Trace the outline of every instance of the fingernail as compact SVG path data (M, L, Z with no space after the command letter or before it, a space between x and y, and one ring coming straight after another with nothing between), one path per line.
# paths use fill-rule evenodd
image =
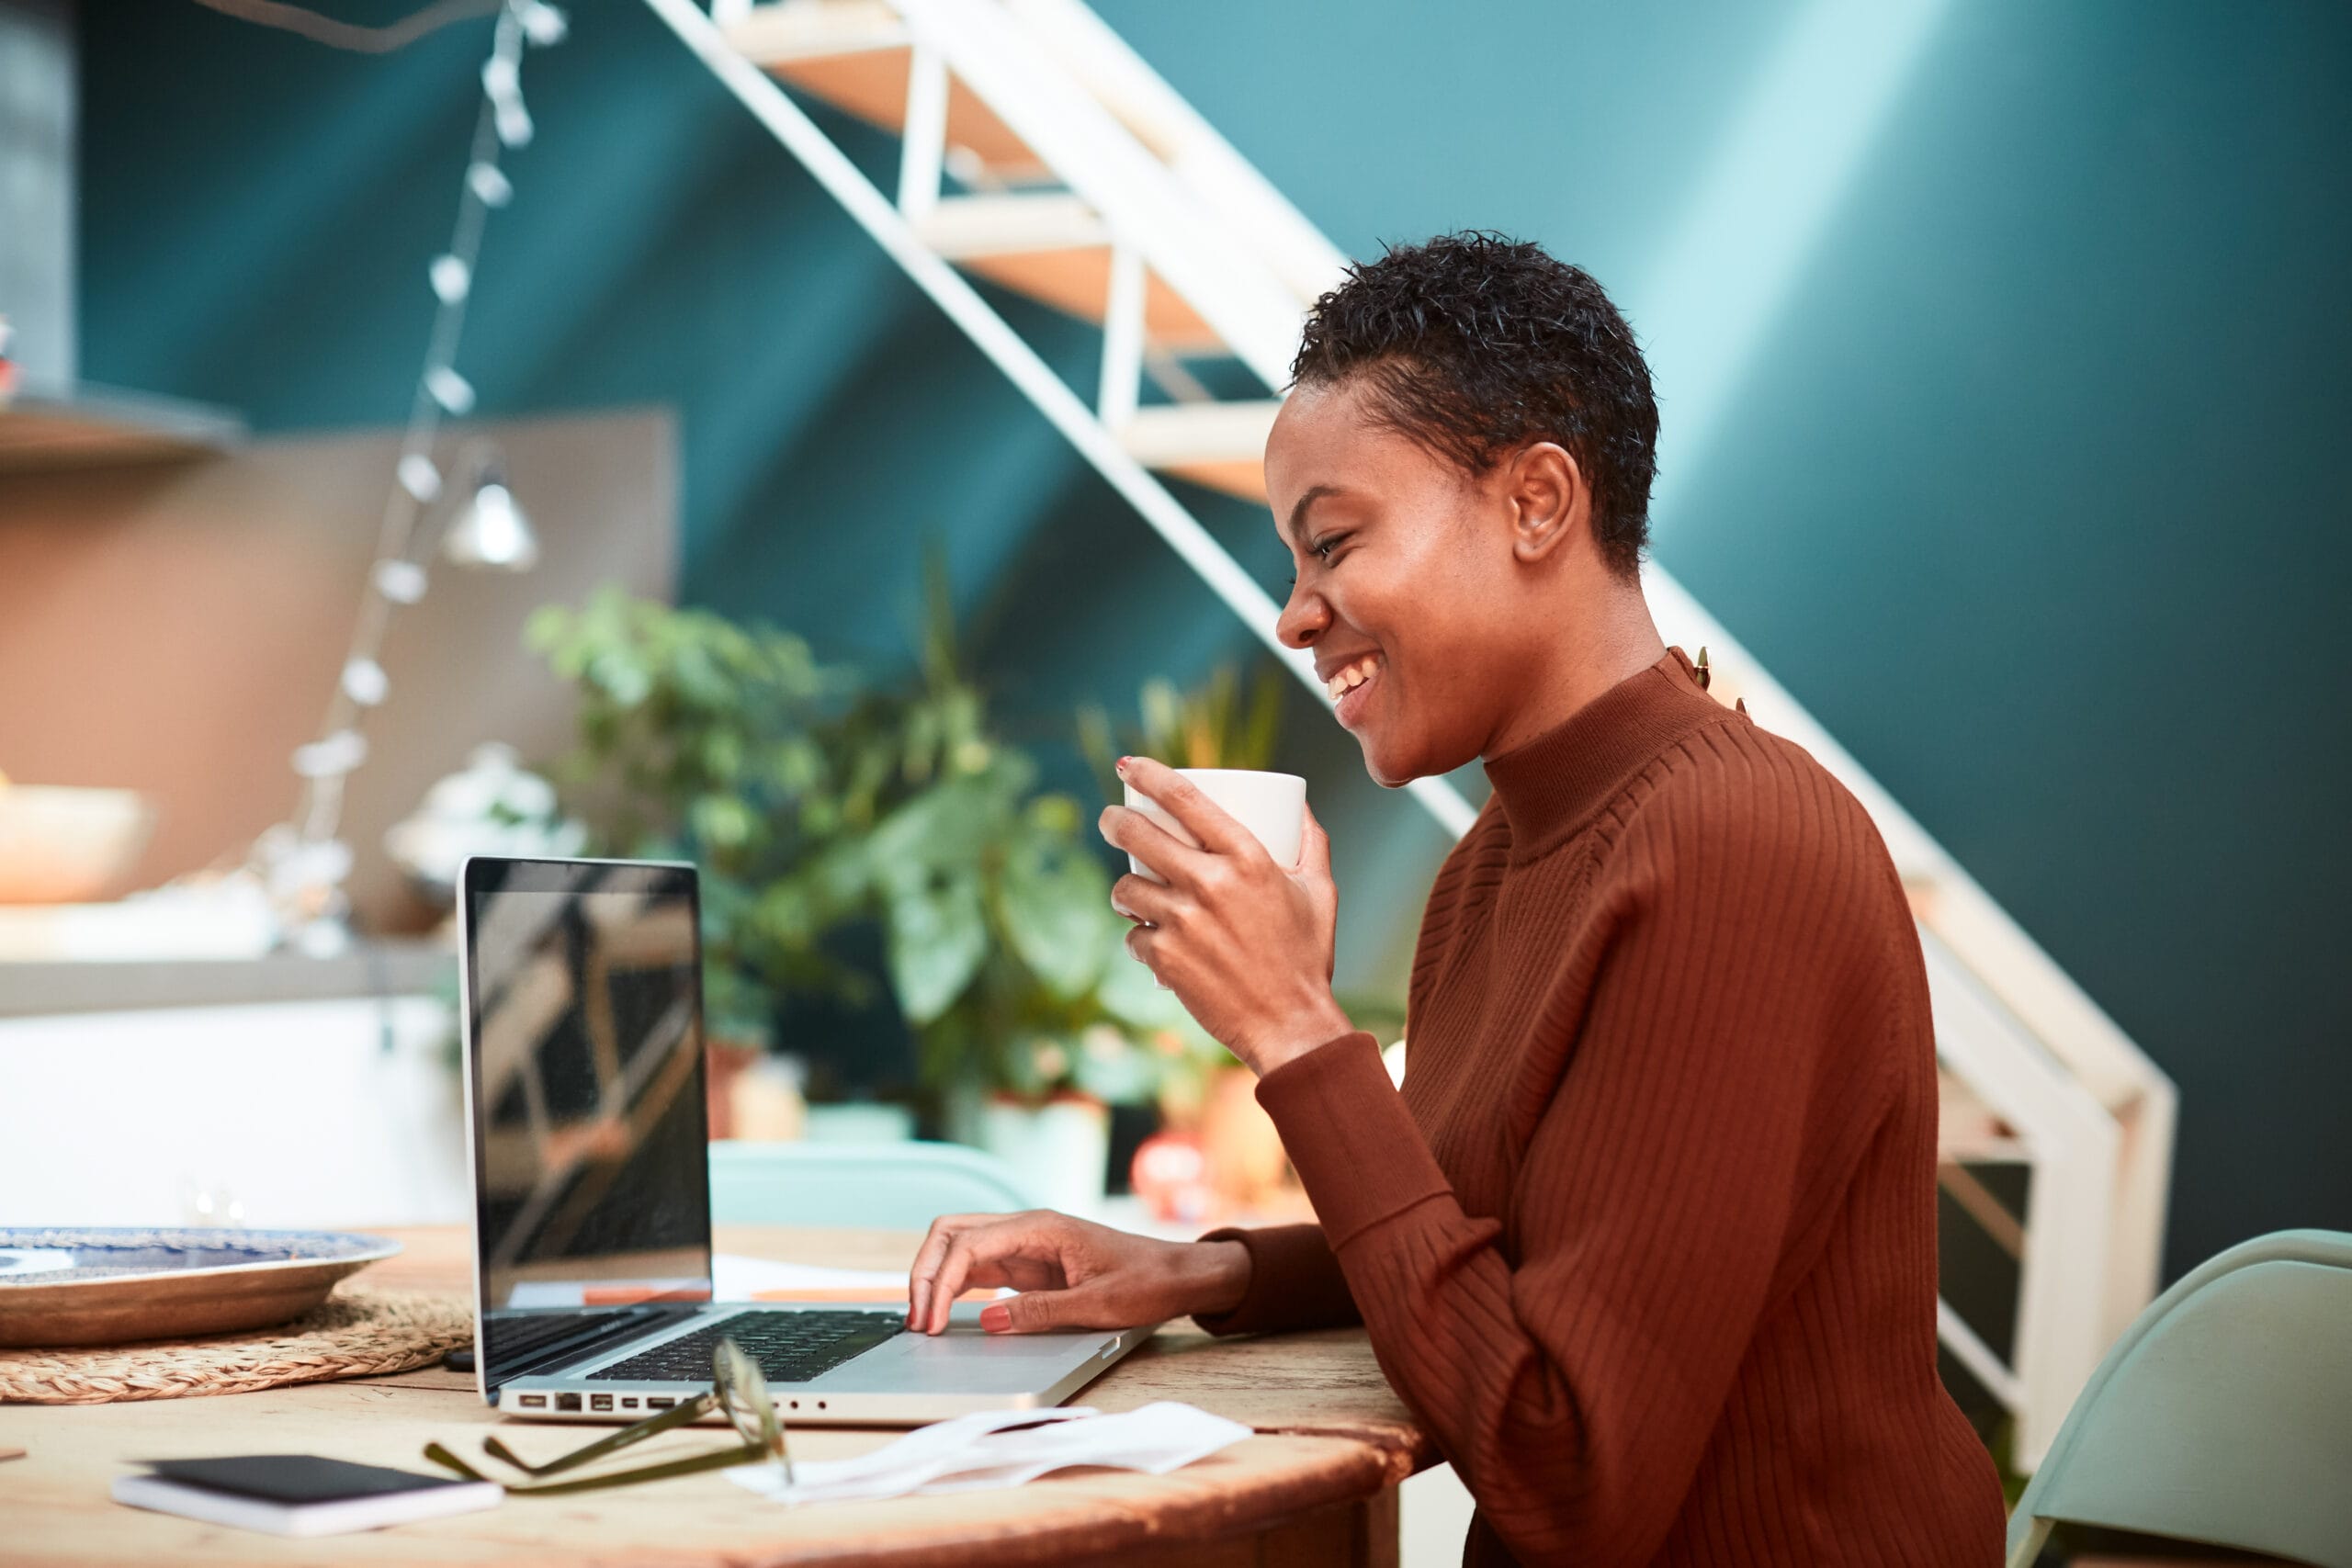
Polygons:
M1130 763L1133 760L1131 757L1122 756L1117 761L1115 771L1120 776L1124 777Z
M979 1315L979 1324L985 1332L999 1333L1008 1331L1012 1326L1012 1316L1008 1303L997 1302L984 1306Z

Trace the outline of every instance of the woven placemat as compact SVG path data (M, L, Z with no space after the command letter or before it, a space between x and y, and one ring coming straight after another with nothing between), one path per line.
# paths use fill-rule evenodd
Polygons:
M78 1349L0 1349L0 1402L80 1404L245 1393L290 1383L401 1372L429 1364L473 1337L470 1310L461 1298L345 1288L303 1316L266 1330Z

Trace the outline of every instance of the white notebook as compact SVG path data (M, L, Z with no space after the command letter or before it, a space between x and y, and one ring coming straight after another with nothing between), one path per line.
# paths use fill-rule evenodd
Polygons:
M113 1499L126 1505L280 1536L310 1537L345 1533L494 1507L503 1499L503 1489L493 1483L447 1479L310 1456L274 1455L157 1462L156 1473L119 1476L110 1488Z

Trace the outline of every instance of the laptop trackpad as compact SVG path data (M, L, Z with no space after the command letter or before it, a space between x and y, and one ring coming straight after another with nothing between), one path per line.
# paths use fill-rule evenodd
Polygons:
M938 1337L910 1333L898 1335L817 1379L814 1386L844 1391L906 1388L975 1393L1032 1392L1054 1382L1067 1370L1086 1362L1123 1341L1120 1331L1104 1330L1036 1335L991 1335L958 1324Z
M903 1333L888 1342L917 1363L944 1359L960 1367L984 1361L1046 1359L1072 1360L1117 1340L1117 1331L1103 1330L1021 1335L988 1333L956 1325L938 1337Z

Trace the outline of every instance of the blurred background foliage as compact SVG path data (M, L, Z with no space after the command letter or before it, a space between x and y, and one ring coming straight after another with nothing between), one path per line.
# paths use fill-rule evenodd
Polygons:
M1270 657L1258 660L1244 698L1241 669L1234 663L1220 663L1197 688L1188 693L1164 676L1146 681L1139 696L1140 722L1131 727L1117 726L1102 704L1087 704L1079 708L1078 739L1106 803L1124 797L1115 765L1120 755L1148 756L1178 768L1272 769L1289 678Z
M1035 1100L1069 1089L1121 1104L1152 1099L1171 1073L1194 1072L1225 1055L1123 950L1125 925L1109 908L1110 872L1097 850L1092 814L1069 795L1039 788L1035 761L992 730L986 699L961 660L945 565L934 552L928 564L919 658L911 679L876 680L816 661L804 639L772 627L605 592L582 607L547 606L532 620L528 642L580 694L578 745L549 766L568 812L590 826L594 853L690 860L702 866L707 1003L714 1039L774 1045L788 992L820 992L860 1009L875 1004L877 976L845 933L879 932L882 982L914 1040L921 1087L937 1096L995 1090ZM1167 697L1174 712L1221 712L1232 700L1229 676L1211 693ZM1262 700L1252 716L1252 744L1268 745L1274 707Z

